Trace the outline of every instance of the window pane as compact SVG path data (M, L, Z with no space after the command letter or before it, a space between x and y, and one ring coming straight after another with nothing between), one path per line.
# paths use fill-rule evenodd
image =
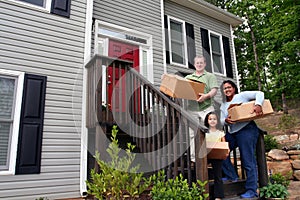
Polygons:
M214 35L211 35L211 39L212 51L215 52L221 53L221 51L219 37Z
M14 95L15 85L15 79L0 77L0 97L1 95L0 102L0 119L2 118L7 119L11 119L12 113Z
M182 42L182 25L181 23L177 23L177 22L172 21L170 22L171 28L171 39L176 41L178 42Z
M0 128L0 169L7 169L8 167L8 156L10 147L11 129L13 114L13 110L15 91L15 83L16 79L12 78L8 78L3 76L0 76Z
M18 0L24 2L25 2L38 6L45 7L46 3L46 0Z
M183 51L182 47L183 49L182 45L174 43L171 44L172 52L172 61L178 63L183 64Z
M11 123L8 123L0 122L0 169L4 169L7 168L8 164L8 150L10 142L10 134Z
M214 54L213 57L213 62L214 72L222 74L224 73L222 65L222 57L219 55Z

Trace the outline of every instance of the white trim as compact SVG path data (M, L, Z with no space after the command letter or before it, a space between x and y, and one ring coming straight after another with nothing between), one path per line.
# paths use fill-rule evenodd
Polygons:
M211 51L211 53L210 58L211 56L212 72L215 74L217 74L221 76L226 76L226 70L225 61L225 57L224 53L223 46L222 34L220 34L216 32L209 30L208 29L209 37L209 43ZM212 47L211 40L211 34L215 35L219 37L219 41L221 53L222 65L221 67L223 68L223 74L218 72L215 72L214 69L213 62L214 64L213 59Z
M84 63L83 67L82 98L82 117L81 122L82 120L81 127L81 149L80 170L80 194L85 197L87 190L86 182L87 178L87 153L88 131L86 127L86 105L87 99L86 101L87 73L87 69L85 69L85 66L90 59L91 55L92 25L93 6L93 2L92 0L88 0L86 6L87 7L86 12L86 26L85 30Z
M168 27L168 41L170 56L170 64L176 66L188 68L188 58L187 47L186 34L185 21L179 19L168 15L167 17ZM184 59L185 63L183 64L173 62L172 53L171 37L171 33L170 22L172 20L181 23L182 23L182 32L183 46L184 54Z
M162 0L160 1L161 9L161 18L162 34L162 41L163 57L163 69L164 73L167 73L167 69L166 56L166 51L165 36L165 31L164 16L164 0Z
M234 37L233 33L234 33L232 26L230 25L231 40L232 44L232 51L233 55L234 65L236 76L237 86L240 91L240 89L239 78L237 66L236 54L235 49L234 41Z
M8 2L18 6L20 6L20 5L26 8L28 8L32 9L46 12L50 13L51 6L52 0L46 0L45 7L38 6L31 3L23 2L24 1L10 0L0 0L1 1Z
M15 174L15 170L17 153L18 141L19 131L20 117L21 113L22 97L23 93L24 77L25 73L23 72L15 71L0 69L0 74L6 75L9 76L17 77L16 93L13 113L14 115L12 133L10 148L10 154L9 159L10 157L9 163L9 167L8 171L0 171L0 175L13 175Z

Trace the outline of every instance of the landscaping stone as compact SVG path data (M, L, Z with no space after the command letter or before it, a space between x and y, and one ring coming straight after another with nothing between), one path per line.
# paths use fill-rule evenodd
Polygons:
M285 161L267 161L267 165L268 171L270 171L273 173L271 174L278 173L279 173L283 175L284 176L289 177L290 173L293 172L292 166L289 160Z
M290 155L290 159L295 160L300 160L300 155Z
M268 153L268 157L270 157L275 160L285 160L289 159L289 157L287 153L285 151L277 149L273 149Z
M291 200L300 200L300 189L299 191L300 185L300 181L291 181L289 186L288 189L289 194L288 199Z
M292 165L293 169L300 170L300 160L294 160L293 162L292 160Z
M300 155L300 150L291 150L287 151L287 154L290 155Z
M300 179L300 170L295 170L293 174L294 178L299 181Z

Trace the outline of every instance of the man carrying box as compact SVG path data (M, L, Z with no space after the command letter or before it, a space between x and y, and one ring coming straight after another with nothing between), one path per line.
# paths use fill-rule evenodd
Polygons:
M218 86L217 79L215 75L206 71L205 69L206 65L206 60L204 56L196 56L194 59L194 65L195 69L196 69L194 73L186 76L185 78L191 80L200 82L205 83L205 86L204 93L199 93L199 97L196 101L190 100L188 102L188 110L194 118L204 125L204 121L205 117L208 113L213 111L215 110L213 106L213 97L217 94ZM191 161L195 163L195 147L194 140L195 134L193 130L190 130L190 145Z

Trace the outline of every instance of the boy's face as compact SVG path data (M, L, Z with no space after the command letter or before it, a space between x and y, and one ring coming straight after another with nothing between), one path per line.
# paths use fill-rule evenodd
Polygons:
M206 64L206 63L203 58L196 58L194 64L194 65L196 69L196 71L204 71Z

